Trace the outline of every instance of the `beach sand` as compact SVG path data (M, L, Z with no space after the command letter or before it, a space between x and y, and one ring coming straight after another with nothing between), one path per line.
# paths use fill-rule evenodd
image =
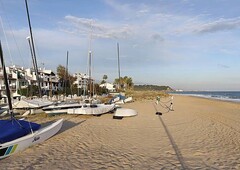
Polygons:
M175 95L173 101L173 107L174 111L170 111L165 107L164 103L156 105L153 101L138 101L123 105L123 107L135 109L138 113L137 117L125 118L121 120L112 119L113 114L105 114L99 117L92 116L70 115L64 115L52 117L33 117L30 119L36 119L39 123L52 121L63 117L65 120L62 128L58 134L46 141L40 144L31 147L22 152L18 153L0 161L0 169L87 169L172 169L240 169L240 104L200 98ZM163 113L162 115L155 115L156 111ZM161 99L162 103L169 99Z

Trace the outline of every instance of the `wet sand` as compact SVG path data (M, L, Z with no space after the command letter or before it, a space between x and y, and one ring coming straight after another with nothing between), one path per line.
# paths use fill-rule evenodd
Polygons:
M52 117L31 117L39 123L55 120L63 117L65 121L62 128L58 134L43 143L31 147L22 152L18 153L0 161L1 169L106 169L192 169L240 169L240 103L234 103L183 96L174 96L173 103L173 107L174 111L170 111L167 107L169 107L168 98L161 99L161 104L156 105L154 101L138 101L123 105L123 107L135 109L138 113L137 117L125 118L119 120L113 119L113 114L105 114L99 117L92 116L72 115L64 115ZM155 115L156 111L161 112L163 115Z

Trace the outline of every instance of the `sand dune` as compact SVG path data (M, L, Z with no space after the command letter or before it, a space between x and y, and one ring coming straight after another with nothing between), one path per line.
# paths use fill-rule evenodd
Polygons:
M12 156L0 161L1 169L240 169L240 104L182 96L175 96L173 104L174 111L170 111L159 104L154 106L154 101L139 101L124 105L124 107L136 109L138 112L138 116L120 120L112 119L112 114L105 114L100 117L64 115L46 118L38 121L45 122L64 117L65 121L63 127L59 133L55 136L41 144L34 146ZM163 112L162 116L155 115L156 111Z

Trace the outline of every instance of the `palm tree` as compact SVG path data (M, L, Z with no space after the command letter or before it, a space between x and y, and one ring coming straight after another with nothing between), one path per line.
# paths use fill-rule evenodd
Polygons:
M103 75L103 80L101 81L101 85L102 84L106 83L106 81L108 77L107 75Z
M133 85L134 85L131 77L127 77L125 84L126 82L127 86L128 90L129 89L133 87Z
M124 89L128 89L133 87L133 82L131 77L124 76L126 77L120 77L120 81L118 78L115 79L114 84L120 84L120 88L118 89L122 89L124 86Z

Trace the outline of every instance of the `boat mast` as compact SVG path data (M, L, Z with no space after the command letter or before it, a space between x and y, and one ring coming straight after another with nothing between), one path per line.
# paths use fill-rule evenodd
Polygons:
M69 53L67 50L67 59L66 63L65 76L65 94L67 98L67 89L68 75L68 57Z
M117 43L117 48L118 62L118 71L119 83L118 87L119 85L119 90L121 86L120 79L120 65L119 52L119 43Z
M7 76L5 65L3 57L3 54L1 42L0 40L0 55L2 66L4 78L4 82L6 87L6 93L8 100L9 109L9 113L11 117L12 120L14 118L13 111L12 103L11 99L9 86Z
M30 37L31 42L33 57L34 70L35 70L37 80L38 84L39 96L40 97L42 96L41 91L40 82L38 68L37 64L36 55L34 43L32 31L31 25L29 12L28 7L27 0L25 0L27 15L29 27L30 35L31 39Z
M91 52L92 48L92 32L93 26L92 28L92 23L90 23L91 29L90 35L88 36L90 36L89 47L89 51L88 55L89 59L89 92L90 94L89 95L91 99L92 91L92 50Z
M91 77L91 51L89 51L89 94L90 92L89 96L91 97L92 88L91 87L92 82Z
M32 48L31 44L31 40L29 39L32 39L28 36L26 39L28 40L28 43L29 45L32 58L33 66L35 65L35 62ZM30 96L32 97L33 96L32 85L32 81L30 80L31 85L30 88ZM35 68L36 67L34 67L34 68Z

